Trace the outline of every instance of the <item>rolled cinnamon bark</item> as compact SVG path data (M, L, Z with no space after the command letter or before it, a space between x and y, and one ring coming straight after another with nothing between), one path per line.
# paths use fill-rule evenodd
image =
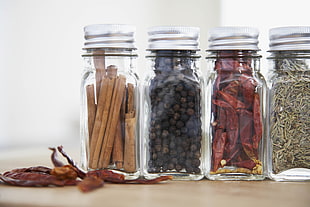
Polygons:
M120 113L120 110L123 98L123 94L125 89L126 84L126 80L125 76L121 75L119 75L116 79L115 86L113 90L113 94L112 98L111 105L107 122L107 126L106 131L104 135L102 146L102 148L98 165L99 168L104 168L108 167L110 160L113 146L116 129L117 124Z

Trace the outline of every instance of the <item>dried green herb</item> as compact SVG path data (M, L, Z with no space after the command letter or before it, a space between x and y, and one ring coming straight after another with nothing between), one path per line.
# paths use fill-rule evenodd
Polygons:
M310 71L305 61L304 60L288 59L278 59L276 63L277 73L276 81L273 84L271 92L271 114L270 133L272 145L272 154L273 172L275 174L294 168L310 168Z

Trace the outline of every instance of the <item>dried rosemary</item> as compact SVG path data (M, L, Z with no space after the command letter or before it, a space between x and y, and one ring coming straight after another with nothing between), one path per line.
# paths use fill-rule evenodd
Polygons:
M272 155L273 173L277 174L293 168L306 168L310 169L310 72L305 60L287 59L278 59L276 62L277 76L271 91L271 113L270 134L272 146Z

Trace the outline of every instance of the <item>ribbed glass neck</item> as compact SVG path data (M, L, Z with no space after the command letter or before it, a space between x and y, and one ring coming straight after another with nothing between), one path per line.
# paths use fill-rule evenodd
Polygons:
M146 56L147 58L152 57L184 57L199 58L201 57L197 52L196 50L152 50L148 53L150 54Z
M213 58L235 58L248 57L257 58L261 58L262 56L258 54L256 50L207 50L208 55L207 55L206 59Z
M137 57L137 55L134 49L128 48L93 48L91 49L87 49L85 53L82 55L83 57L88 56L122 56Z

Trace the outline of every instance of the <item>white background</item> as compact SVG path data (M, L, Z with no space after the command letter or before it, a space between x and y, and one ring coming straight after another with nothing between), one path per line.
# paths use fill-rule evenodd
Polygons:
M251 26L256 27L260 30L259 41L259 46L261 50L260 54L264 55L263 56L261 68L262 73L266 76L268 71L267 65L266 58L269 54L267 53L269 41L269 29L274 27L293 26L310 26L310 0L221 0L220 17L220 22L221 26L233 25L246 26Z
M0 150L9 147L51 146L70 143L79 144L79 129L80 77L83 67L82 50L84 38L83 27L89 24L108 23L115 23L134 24L138 28L136 37L139 56L139 73L146 69L144 62L145 51L147 44L147 28L152 26L171 25L179 25L196 26L201 28L201 44L205 49L207 45L207 29L219 25L219 2L211 0L196 0L192 1L184 0L87 0L0 0L0 93L1 97L0 106Z
M152 26L169 25L176 25L197 26L201 28L200 46L202 55L205 56L204 51L207 47L208 29L217 26L253 26L258 28L261 32L259 45L265 58L268 47L268 31L271 27L297 25L310 25L309 0L296 0L292 1L274 0L182 0L77 0L0 0L0 133L0 149L14 147L53 146L61 144L79 144L79 98L80 76L83 68L83 61L81 57L83 44L83 27L89 24L106 23L118 23L133 24L137 26L137 33L136 37L139 57L138 62L138 72L141 76L145 67L145 51L147 44L147 28ZM262 72L266 74L267 68L263 58Z

